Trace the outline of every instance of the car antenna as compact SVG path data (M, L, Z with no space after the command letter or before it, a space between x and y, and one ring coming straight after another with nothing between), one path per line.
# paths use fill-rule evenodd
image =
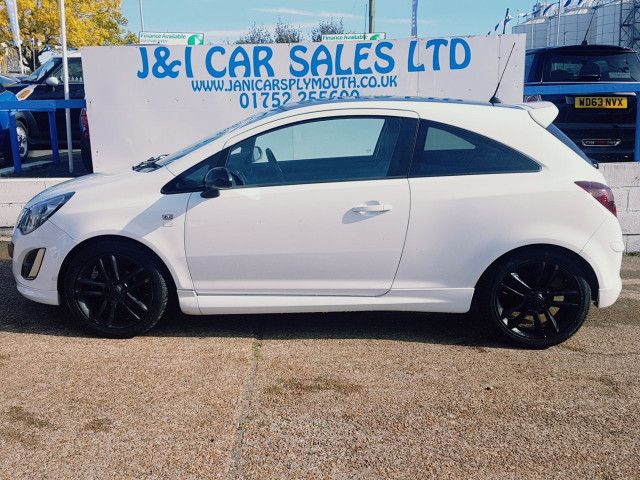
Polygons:
M502 103L500 99L497 96L501 83L506 72L506 70L509 64L511 57L516 45L516 43L514 42L509 55L503 71L500 78L495 91L493 95L490 99L489 102L492 104L498 104Z
M594 17L597 11L597 7L594 7L593 10L585 35L581 45L584 46L588 45L588 40L587 40Z

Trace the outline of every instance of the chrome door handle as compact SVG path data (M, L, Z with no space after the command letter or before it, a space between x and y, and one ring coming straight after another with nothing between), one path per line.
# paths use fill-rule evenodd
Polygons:
M362 214L369 213L381 213L393 210L392 209L392 205L386 204L374 203L376 204L365 204L354 207L352 209L353 212Z

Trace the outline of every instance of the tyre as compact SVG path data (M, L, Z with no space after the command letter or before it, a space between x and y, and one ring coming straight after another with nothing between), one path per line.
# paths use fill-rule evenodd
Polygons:
M113 338L128 338L144 333L156 325L165 312L169 298L169 283L164 267L156 257L143 248L129 242L109 240L80 250L71 258L63 274L61 292L64 303L73 316L89 329L103 336Z
M18 148L21 162L25 162L28 158L29 154L29 137L28 130L25 123L21 120L17 120L16 125L16 130L18 141ZM10 139L7 133L6 140L6 144L1 152L4 158L3 164L7 165L13 165L13 159Z
M483 313L504 338L517 345L532 348L546 348L563 342L577 332L584 322L588 314L591 302L591 290L580 265L570 258L554 251L536 250L528 250L510 256L490 271L479 287L478 310Z
M23 121L19 120L16 123L16 129L18 140L18 145L21 162L27 161L29 154L29 134L28 129L26 125Z

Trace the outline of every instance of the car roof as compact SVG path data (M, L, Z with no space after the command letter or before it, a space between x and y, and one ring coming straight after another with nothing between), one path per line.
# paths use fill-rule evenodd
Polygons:
M264 111L243 121L233 129L235 135L270 123L301 114L327 112L354 109L382 109L412 111L419 114L424 113L426 106L431 105L435 107L450 106L455 109L480 108L495 112L500 111L523 111L536 118L545 117L545 111L544 107L549 108L554 106L546 102L538 102L544 104L537 107L539 111L534 112L531 104L510 104L483 102L457 99L409 96L402 97L386 96L367 96L358 98L349 98L313 101L294 103ZM557 114L557 109L553 117ZM457 114L461 114L459 110Z
M549 52L553 52L571 54L614 53L620 53L627 52L634 53L634 50L616 45L590 45L573 45L554 47L546 47L527 50L527 54L533 54Z
M290 103L285 106L276 108L272 111L287 112L308 107L329 106L336 107L350 108L355 105L362 106L368 104L380 103L388 105L400 106L405 108L411 106L411 104L421 105L427 103L457 105L467 105L506 108L518 108L517 105L485 102L450 98L424 97L416 96L364 96L355 98L351 97L330 99L307 102Z

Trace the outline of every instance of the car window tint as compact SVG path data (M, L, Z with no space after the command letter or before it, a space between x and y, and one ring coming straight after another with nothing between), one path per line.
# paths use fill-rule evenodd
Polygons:
M548 57L545 80L552 82L601 81L640 82L640 62L636 54L632 52L602 52L582 55L567 53L551 55Z
M539 171L539 165L524 155L496 141L475 133L455 127L436 123L422 122L418 145L411 169L411 176L442 176L529 172Z
M525 57L525 82L531 82L536 81L532 78L533 74L532 69L533 63L535 56L534 54L527 54Z
M400 142L402 133L409 136L415 131L415 121L394 117L344 117L303 122L286 126L247 139L232 147L226 166L241 179L245 186L277 185L375 179L406 175L406 163L403 171L401 150L405 151L405 161L407 156L405 147L408 141Z
M204 178L210 169L222 165L228 150L223 150L213 155L182 173L162 188L162 193L167 194L191 192L202 191L204 187Z
M68 64L69 82L74 83L83 83L83 72L81 60L80 58L68 58ZM53 76L57 77L62 83L63 79L63 72L62 61L53 74Z

